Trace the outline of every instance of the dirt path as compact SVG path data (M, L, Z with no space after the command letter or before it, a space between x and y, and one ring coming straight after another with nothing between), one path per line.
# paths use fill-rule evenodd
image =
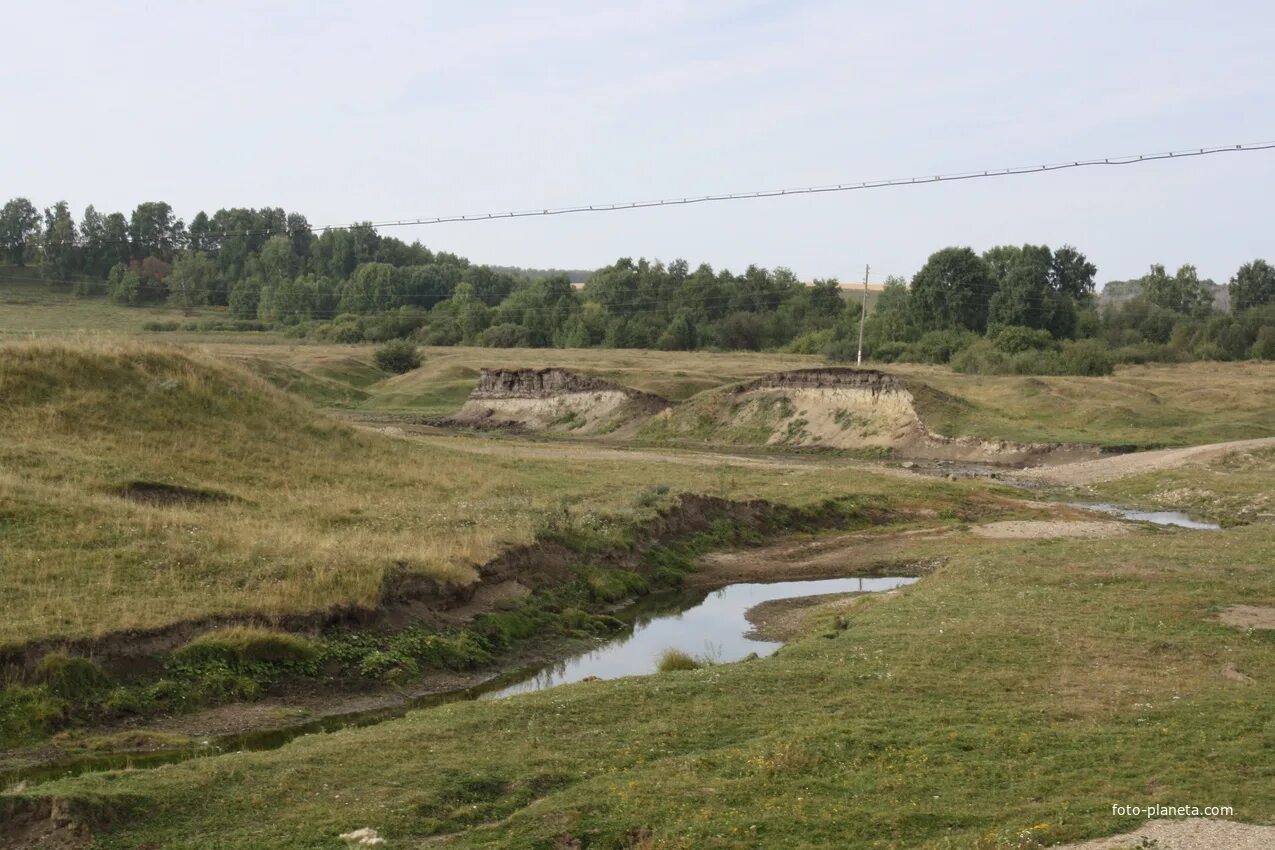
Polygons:
M910 478L914 473L884 464L838 457L833 458L772 456L766 457L692 449L664 450L635 447L605 446L587 440L534 441L505 437L477 437L452 433L440 428L400 423L390 424L353 421L354 425L367 428L389 436L403 438L476 454L538 459L673 463L683 465L716 467L725 465L773 469L807 469L825 467L870 469L874 473Z
M1153 847L1157 850L1267 850L1275 846L1275 826L1262 826L1215 819L1192 818L1183 820L1151 820L1137 830L1117 836L1058 846L1052 850L1124 850L1143 847Z
M1237 451L1275 447L1275 437L1254 439L1125 454L1057 466L1037 468L1014 473L1014 478L1058 485L1074 486L1100 483L1130 476L1176 468L1192 462L1209 461Z

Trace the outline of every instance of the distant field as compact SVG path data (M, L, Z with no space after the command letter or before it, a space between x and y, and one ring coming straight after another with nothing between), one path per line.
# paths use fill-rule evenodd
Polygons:
M36 282L0 279L0 339L27 336L69 336L98 333L138 336L156 342L206 345L211 354L233 358L278 386L325 407L439 417L457 410L476 383L480 368L560 367L596 375L680 402L700 392L771 372L828 365L822 357L779 353L669 352L615 349L504 349L465 347L426 348L423 368L393 377L372 366L373 345L329 345L300 343L275 333L147 333L141 327L148 321L183 321L180 310L124 308L103 298L81 299ZM1186 445L1275 435L1275 363L1200 363L1123 367L1107 378L988 376L960 375L945 367L913 364L867 364L907 377L939 392L918 392L918 406L929 427L942 434L1023 441L1066 442L1138 447Z
M1275 363L1201 363L1123 367L1107 378L1063 377L975 376L958 374L945 367L910 364L869 364L924 385L915 391L919 411L932 429L942 434L1035 442L1073 442L1111 446L1145 447L1187 445L1275 435ZM499 349L458 347L422 349L426 360L420 369L395 377L370 374L372 346L264 346L236 344L212 347L208 351L239 358L269 378L273 362L287 367L293 385L319 403L345 392L348 396L335 404L362 410L440 415L456 411L476 383L480 368L561 367L603 377L680 402L700 392L777 371L829 365L822 357L776 353L665 352L606 349Z

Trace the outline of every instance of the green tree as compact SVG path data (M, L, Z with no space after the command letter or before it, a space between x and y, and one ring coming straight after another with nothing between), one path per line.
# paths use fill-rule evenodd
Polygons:
M28 199L19 197L9 200L0 211L0 245L8 254L10 262L20 267L24 267L27 249L30 242L38 233L40 217L35 207Z
M984 257L993 256L993 262L989 262L997 288L989 303L988 323L997 327L1017 326L1036 328L1046 327L1052 293L1051 274L1053 263L1052 251L1046 246L1025 245L1020 248L1005 246L990 250Z
M133 212L129 224L129 235L132 241L133 255L136 259L154 256L166 261L171 261L176 250L183 244L185 231L183 222L175 216L170 205L164 202L145 202L138 205Z
M1094 296L1097 267L1090 262L1085 255L1072 246L1065 245L1053 252L1051 268L1051 282L1053 290L1060 295L1073 299L1078 305L1086 302Z
M1143 296L1153 304L1183 314L1198 314L1206 311L1213 301L1209 291L1199 279L1195 267L1191 265L1182 265L1174 276L1169 276L1162 264L1154 264L1147 275L1140 280Z
M76 243L77 236L75 223L71 215L68 204L63 200L44 210L45 227L43 238L44 259L42 269L43 275L53 280L67 281L79 267L80 250Z
M175 261L172 272L168 279L169 297L169 304L181 308L186 315L191 315L196 307L207 303L209 294L213 289L218 273L217 264L202 252L189 252L179 256Z
M1231 280L1229 286L1231 311L1237 312L1275 302L1275 269L1264 260L1258 259L1241 266Z
M919 272L913 278L910 301L913 322L923 330L953 328L966 328L981 333L987 328L989 305L995 286L988 264L968 247L950 247L932 254Z

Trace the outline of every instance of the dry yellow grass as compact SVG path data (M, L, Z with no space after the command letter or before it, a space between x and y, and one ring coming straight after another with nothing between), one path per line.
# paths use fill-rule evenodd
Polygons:
M572 448L542 457L464 451L477 440L457 436L454 444L387 437L330 421L296 397L281 392L238 366L193 350L128 341L14 343L0 346L0 525L0 597L6 600L0 643L153 627L210 614L306 612L342 603L375 602L384 573L395 564L458 583L473 578L473 566L511 545L529 542L549 516L569 515L605 534L654 510L638 502L641 492L657 483L672 489L803 503L841 494L872 492L902 496L961 491L956 485L912 482L864 473L848 477L838 464L775 466L724 463L716 467L572 455ZM120 488L133 481L152 481L223 494L226 500L145 504L120 497Z

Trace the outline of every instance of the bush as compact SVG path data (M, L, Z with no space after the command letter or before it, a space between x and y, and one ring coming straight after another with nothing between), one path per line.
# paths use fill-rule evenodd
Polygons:
M681 650L671 648L665 650L660 656L657 663L657 670L662 673L700 669L704 663Z
M1254 359L1275 361L1275 326L1266 326L1259 329L1250 353Z
M1085 376L1104 376L1113 374L1115 363L1106 345L1096 340L1081 340L1064 343L1061 353L1062 374Z
M1019 326L1005 326L998 331L991 338L992 345L999 351L1009 354L1014 354L1031 350L1044 350L1054 348L1056 343L1049 331Z
M955 354L978 340L978 335L966 330L951 329L927 332L916 342L909 345L898 359L907 361L942 364L948 363Z
M951 368L955 371L969 374L992 375L1006 374L1010 372L1010 360L1005 353L989 340L980 340L956 354L951 361Z
M50 652L41 659L36 668L36 677L46 688L52 694L74 702L83 702L89 700L95 694L109 685L109 680L105 673L91 660L82 657L70 656L62 652Z
M520 324L512 323L502 323L493 325L482 332L479 336L479 343L484 346L506 348L529 346L531 337L529 329Z
M415 344L404 339L394 339L383 344L374 354L375 365L381 370L397 374L404 373L420 367L422 359Z
M234 666L245 664L260 664L284 666L307 662L315 658L317 651L312 642L301 636L269 629L248 627L233 627L203 634L178 649L173 655L180 661L189 663L218 662Z

